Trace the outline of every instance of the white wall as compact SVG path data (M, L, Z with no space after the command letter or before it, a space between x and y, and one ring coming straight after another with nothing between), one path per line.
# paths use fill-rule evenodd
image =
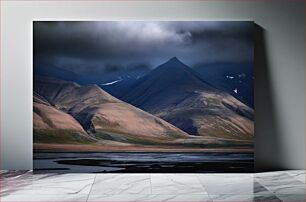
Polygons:
M255 70L256 83L255 93L256 147L256 163L259 169L275 169L279 168L288 169L305 169L305 88L304 81L305 77L304 62L305 51L304 5L303 0L287 1L239 1L235 0L215 1L189 1L180 1L86 1L65 2L55 1L36 2L26 1L1 1L1 148L1 169L32 169L32 20L253 20L263 28L264 43L259 43L259 54L266 53L266 60L260 57Z

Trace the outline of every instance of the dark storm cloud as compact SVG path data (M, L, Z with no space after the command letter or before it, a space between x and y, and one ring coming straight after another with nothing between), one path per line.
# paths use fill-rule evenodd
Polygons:
M252 23L246 22L216 22L212 21L202 22L128 22L34 22L34 60L36 67L46 64L50 64L77 72L88 72L86 73L117 71L121 69L137 68L141 68L145 69L154 67L172 57L176 56L188 65L193 65L199 63L224 62L244 62L253 60L253 44Z

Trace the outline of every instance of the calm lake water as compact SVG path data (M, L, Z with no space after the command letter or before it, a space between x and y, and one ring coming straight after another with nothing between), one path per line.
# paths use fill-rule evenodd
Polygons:
M54 153L34 152L34 173L49 173L53 172L60 173L78 173L82 172L89 173L140 173L201 173L246 172L253 172L254 159L253 154L249 153L148 153L126 152L117 152L81 153Z

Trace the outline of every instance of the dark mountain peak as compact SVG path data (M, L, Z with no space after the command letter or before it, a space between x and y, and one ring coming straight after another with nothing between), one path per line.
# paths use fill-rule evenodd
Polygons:
M173 57L171 58L166 62L181 62L177 57Z
M146 75L138 80L133 89L125 95L122 99L127 102L142 109L152 111L157 111L165 106L175 106L187 97L194 96L198 95L198 92L210 92L219 93L219 90L214 87L202 79L198 73L188 66L181 62L181 61L174 57L169 60L156 68Z
M198 72L197 72L192 68L185 64L180 60L176 57L173 57L153 70L152 72L147 75L147 77L144 77L144 79L151 75L152 78L153 74L159 81L166 79L168 83L169 82L175 80L177 81L175 82L182 82L186 81L186 82L191 82L195 80L201 81L201 82L207 84L205 85L210 85L205 81L201 79L201 77ZM187 80L191 79L188 81Z
M161 65L164 66L170 66L183 67L187 67L187 65L186 65L176 57L172 57L172 58L168 60L168 61Z
M174 57L159 66L152 71L140 80L140 82L151 83L158 83L158 85L162 85L162 84L166 85L163 87L170 86L191 86L195 85L202 86L202 87L206 86L206 88L211 85L201 79L198 73L193 70L193 69L182 62L178 59L179 58Z
M155 69L153 72L159 72L174 74L172 73L178 74L186 72L191 71L191 68L178 59L179 58L174 57L170 59L156 68Z

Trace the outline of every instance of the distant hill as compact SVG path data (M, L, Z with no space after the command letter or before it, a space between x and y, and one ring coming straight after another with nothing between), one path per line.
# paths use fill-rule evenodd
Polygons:
M39 65L39 67L35 66L34 67L33 71L34 75L39 76L51 77L63 80L70 81L79 82L80 75L77 74L71 71L66 70L55 66L49 65Z
M55 66L43 64L34 66L34 76L42 76L54 78L62 80L75 82L82 85L91 84L95 84L99 86L104 90L109 93L118 98L120 98L128 92L140 77L147 73L147 70L143 69L137 69L128 70L130 69L125 69L118 71L103 73L104 72L99 73L87 74L89 73L80 74Z
M194 70L198 72L201 76L201 78L215 86L220 89L222 89L228 92L233 96L238 99L252 108L254 108L254 83L253 64L249 63L214 63L210 64L199 64L194 67Z

